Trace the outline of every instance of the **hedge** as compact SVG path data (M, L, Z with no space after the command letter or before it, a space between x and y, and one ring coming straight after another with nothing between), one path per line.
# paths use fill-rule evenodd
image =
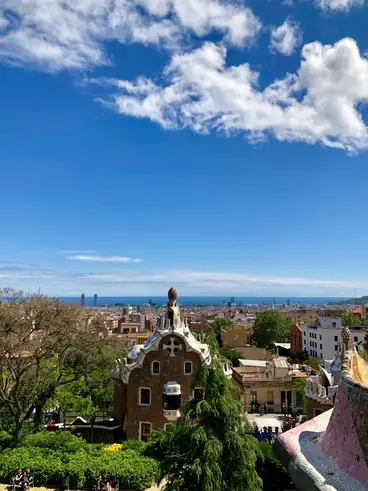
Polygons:
M24 439L21 447L6 450L0 453L0 481L9 482L19 468L23 469L30 467L34 477L36 485L60 486L64 484L66 476L70 479L69 483L71 487L93 487L96 483L99 475L112 477L118 479L120 488L144 490L159 480L160 474L158 461L143 455L145 445L127 442L123 444L120 452L108 452L104 451L105 446L88 444L83 440L67 432L43 433L31 435Z

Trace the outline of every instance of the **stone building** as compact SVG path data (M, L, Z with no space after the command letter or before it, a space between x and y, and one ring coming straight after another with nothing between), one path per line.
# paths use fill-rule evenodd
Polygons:
M187 319L181 319L175 288L169 289L169 298L167 312L163 317L159 318L156 330L144 345L138 345L132 348L128 352L127 358L117 374L122 382L116 386L114 401L114 414L116 421L121 423L127 439L147 440L153 430L163 429L177 420L180 416L180 410L183 404L191 398L195 397L200 388L193 387L193 382L197 372L203 363L209 363L210 359L209 349L207 345L198 341L189 329ZM226 373L231 377L231 368L229 364L226 368Z
M267 403L268 412L281 413L285 410L289 411L303 408L303 399L296 390L296 383L299 378L305 379L308 376L288 363L286 358L282 357L274 357L271 361L257 360L240 360L241 366L237 368L233 368L233 381L240 389L240 398L246 411L249 412L255 411L257 407Z

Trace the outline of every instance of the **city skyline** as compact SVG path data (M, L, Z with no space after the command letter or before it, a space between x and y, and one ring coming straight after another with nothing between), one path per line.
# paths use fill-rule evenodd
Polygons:
M368 255L365 245L368 235L364 226L368 139L366 103L368 99L368 10L361 0L239 0L123 0L53 1L46 10L41 0L4 0L0 8L0 117L2 239L0 243L0 286L61 296L88 296L165 295L170 286L177 285L181 296L211 296L350 297L368 294Z

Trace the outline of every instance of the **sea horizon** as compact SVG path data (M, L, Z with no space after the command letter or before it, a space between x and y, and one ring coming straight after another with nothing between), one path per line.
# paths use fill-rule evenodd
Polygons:
M347 299L349 297L283 297L271 296L269 297L245 296L234 297L236 304L251 305L258 305L275 303L277 305L286 304L289 300L291 304L302 305L324 305L330 303L339 302ZM113 306L117 304L126 305L139 305L148 304L151 299L152 304L162 305L167 302L167 296L103 296L98 297L97 306ZM180 296L178 303L182 305L221 305L230 302L231 298L223 296ZM80 304L82 298L78 297L57 297L61 300L67 303L75 303ZM86 296L84 306L94 306L94 296Z

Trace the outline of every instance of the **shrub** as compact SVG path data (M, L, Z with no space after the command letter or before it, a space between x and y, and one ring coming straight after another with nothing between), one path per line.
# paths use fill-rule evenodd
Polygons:
M14 437L9 433L5 431L0 431L0 450L3 450L12 446L14 442Z
M147 447L147 443L137 440L131 440L123 442L121 449L122 451L131 450L141 454L145 451Z
M8 481L13 477L19 468L25 469L26 467L30 467L34 476L36 484L52 484L57 485L62 483L65 471L65 465L62 460L61 455L55 452L51 451L46 452L42 449L36 448L24 448L21 447L10 450L6 450L0 454L0 479Z
M23 439L22 444L23 447L36 447L54 450L58 450L67 453L73 453L83 449L86 450L88 445L86 441L81 438L74 435L68 431L57 431L53 432L42 432L29 435Z
M105 445L91 445L67 432L57 432L55 433L42 433L31 435L25 438L21 447L6 450L0 454L0 480L9 481L15 474L18 469L30 467L35 479L36 485L46 485L59 486L64 484L64 479L69 476L69 485L73 487L94 486L99 475L118 479L121 488L144 490L159 480L160 475L158 462L152 458L144 456L142 453L146 446L140 442L125 442L117 452L104 452Z
M266 443L259 443L260 454L258 460L257 458L256 468L258 475L262 478L263 484L263 489L269 491L282 491L286 489L295 489L294 485L287 470L283 466L275 454L272 446Z

